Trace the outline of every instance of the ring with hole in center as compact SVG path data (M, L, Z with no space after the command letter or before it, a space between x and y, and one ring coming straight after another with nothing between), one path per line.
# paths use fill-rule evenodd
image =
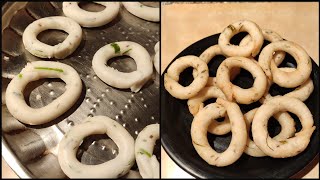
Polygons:
M209 76L208 67L206 63L196 56L190 55L186 56L184 56L177 59L172 63L168 69L166 74L164 74L164 85L166 90L174 97L175 97L179 99L188 99L196 95L202 88L206 86L207 82ZM196 69L199 73L197 77L195 77L192 83L186 87L183 86L178 83L180 73L188 67L192 67Z
M160 168L159 163L155 155L151 155L153 154L153 150L156 143L156 140L160 138L159 137L160 129L159 124L152 124L147 126L139 133L135 143L135 152L136 160L139 170L140 173L143 178L159 178Z
M312 67L311 59L307 53L302 47L295 43L288 41L283 40L283 41L272 42L263 48L259 56L259 64L267 76L270 82L272 81L282 87L289 88L293 88L298 86L302 84L309 78L311 73ZM286 72L280 70L272 59L273 55L275 51L284 51L290 54L294 58L297 63L297 67L295 71L291 72Z
M74 126L67 132L59 143L58 160L62 170L70 178L117 178L122 176L126 174L135 163L134 146L134 140L133 138L124 127L117 122L105 116L95 116L86 118L83 123ZM77 160L76 155L77 151L83 140L86 137L95 134L107 134L115 143L118 147L119 153L115 158L101 164L95 165L89 165L83 164Z
M279 141L285 140L293 136L295 132L295 123L293 118L286 112L279 112L272 116L280 123L281 129L280 133L276 135L273 139ZM249 155L255 157L262 157L266 156L266 154L262 152L252 140L251 140L248 135L248 140L246 146L246 148L244 152ZM251 124L255 114L258 108L255 108L245 114L244 117L247 127L247 131L249 135L250 132Z
M35 56L42 58L52 58L63 59L74 52L79 45L81 41L82 37L82 30L79 24L70 18L61 16L50 16L52 17L47 17L39 19L29 24L23 33L23 42L25 49ZM37 39L37 35L41 32L49 29L53 29L62 30L69 34L63 42L53 46L46 44L42 42Z
M159 46L159 42L157 42L154 48L155 52L154 59L154 66L157 72L160 74L160 70L159 65L160 67L160 60L159 62L160 57Z
M245 104L249 104L258 101L265 93L267 86L267 79L263 71L258 64L258 63L253 60L243 57L229 57L222 62L219 67L217 71L217 75L216 82L217 80L217 85L224 93L229 101L232 101L234 98L238 103ZM253 86L247 89L244 89L231 83L229 74L231 69L235 67L239 67L243 68L251 73L253 77L254 81Z
M92 62L92 67L94 71L100 79L109 85L118 88L123 89L130 88L132 92L138 92L147 81L151 78L153 71L153 66L150 55L146 49L140 45L134 42L126 41L119 42L115 42L104 46L97 51L94 56ZM125 55L129 56L135 60L137 66L137 70L127 73L121 72L109 66L106 66L108 60L114 57L121 56Z
M192 122L191 128L191 132L192 142L194 147L201 158L205 160L208 164L220 167L227 166L233 163L238 160L243 153L247 140L247 132L245 122L243 118L243 115L239 107L236 103L231 102L218 98L216 103L210 104L201 110L199 112L194 118ZM230 120L231 126L232 138L229 147L225 151L221 153L217 153L210 145L207 138L207 130L213 119L215 119L226 116L224 115L227 114Z
M247 57L252 56L254 57L259 53L264 41L264 39L261 30L258 25L251 21L246 20L242 20L229 25L223 31L220 35L218 41L218 43L223 53L227 55L228 56L238 56ZM231 44L230 43L231 38L236 34L240 33L241 32L247 32L251 35L252 41L248 42L249 43L243 46L239 46Z
M159 22L160 20L160 8L146 6L144 5L139 2L122 2L122 3L127 10L132 14L140 18L148 21Z
M263 29L262 32L264 39L270 42L274 42L283 40L283 39L280 35L275 32L271 30ZM276 65L280 65L283 60L284 60L285 56L285 52L281 51L276 51L274 55L273 54L273 59L276 64ZM252 36L248 35L244 37L239 44L239 46L242 46L247 44L251 41L251 37Z
M102 26L110 22L118 15L120 8L120 3L118 2L93 2L99 4L105 7L105 9L101 11L97 12L93 12L87 11L79 7L79 2L63 2L63 13L68 17L74 20L78 23L83 27L97 27Z
M252 131L253 139L256 144L263 152L269 156L276 158L284 158L291 157L295 156L300 153L306 149L310 141L311 136L316 127L313 126L314 122L313 117L310 111L306 105L301 101L295 98L288 97L284 96L277 96L270 99L260 106L254 116L252 124ZM294 137L289 138L285 140L279 141L274 140L270 137L267 129L267 125L270 117L275 113L282 111L288 111L295 114L299 119L303 128L299 132L295 133Z
M82 89L82 82L77 71L70 66L62 63L57 62L43 61L33 61L35 62L28 63L17 76L14 77L9 84L6 90L6 104L9 111L15 118L24 123L32 125L37 125L46 123L53 120L61 115L71 108L76 102L80 96ZM65 89L66 88L65 92L60 96L47 105L43 107L39 108L33 108L29 106L26 102L24 98L23 92L25 88L29 82L36 81L43 78L59 78L66 83Z

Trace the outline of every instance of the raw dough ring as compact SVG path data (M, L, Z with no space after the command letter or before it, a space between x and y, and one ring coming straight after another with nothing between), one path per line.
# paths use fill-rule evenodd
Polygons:
M281 130L279 134L272 138L275 140L280 141L285 140L293 136L295 132L295 123L293 118L286 112L280 112L272 116L279 122L281 126ZM255 157L262 157L266 156L266 154L262 152L252 140L251 140L248 135L248 139L245 151L244 152L249 155ZM248 134L249 134L253 118L258 108L255 108L245 114L244 117L247 126L247 130Z
M160 67L160 60L159 62L160 57L159 44L159 42L157 42L154 48L155 52L154 59L154 66L157 72L160 74L160 70L159 65Z
M295 43L288 41L276 41L278 42L273 42L264 47L259 56L259 64L267 76L270 82L272 81L282 87L289 88L293 88L298 86L304 83L309 77L311 73L312 67L311 59L307 53L302 47ZM277 66L274 61L272 61L273 52L280 51L278 50L284 51L288 53L293 56L297 63L297 67L295 71L291 72L285 72L280 70Z
M210 104L203 109L195 116L191 126L191 132L192 142L194 147L201 158L205 160L208 164L220 167L227 166L233 163L240 158L245 148L247 140L247 135L246 126L243 117L242 113L239 107L236 103L226 101L222 99L218 98L216 103ZM227 113L230 119L231 124L232 138L229 147L225 151L221 153L217 153L210 145L207 138L207 131L208 127L212 121L212 119L216 119L224 116Z
M122 3L127 10L132 14L140 18L148 21L159 22L160 20L160 8L151 7L147 6L144 5L139 2L122 2Z
M97 12L93 12L87 11L79 7L79 2L63 2L63 13L68 17L74 20L78 23L83 27L97 27L102 26L110 22L116 17L119 12L120 8L120 3L118 2L93 2L104 6L105 6L105 9L101 11Z
M216 77L218 87L223 91L229 101L232 101L234 98L238 103L245 104L249 104L259 100L264 94L266 90L267 86L267 79L263 71L256 62L247 58L243 57L229 57L222 62L219 67L217 71L217 79ZM232 84L230 81L229 72L233 67L241 67L245 69L251 73L254 79L254 83L252 87L247 89L244 89Z
M19 75L15 76L11 81L8 86L6 92L6 104L9 111L15 118L24 123L32 125L37 125L49 122L49 121L53 120L61 115L71 108L76 102L80 96L82 89L82 82L76 70L70 66L62 63L57 62L43 61L33 61L35 62L28 63L25 68L23 68ZM65 92L60 96L49 104L43 107L39 108L33 108L28 105L25 101L24 97L23 92L26 86L29 82L38 80L44 78L59 78L63 80L66 84L65 88L66 88Z
M271 30L269 30L263 29L262 32L264 39L270 42L274 42L283 40L283 39L280 35L275 32ZM273 56L273 60L274 60L277 66L281 64L281 63L284 59L286 54L282 51L277 51ZM248 35L244 37L239 44L239 46L242 46L247 44L251 41L251 37L252 36Z
M188 99L196 95L206 84L209 76L208 67L206 63L196 56L190 55L186 56L184 56L177 59L172 63L168 69L166 74L164 74L164 84L165 88L172 96L177 98L180 99ZM178 83L179 79L179 76L182 71L188 67L192 67L196 69L200 73L193 81L189 86L185 87L184 87Z
M70 18L61 16L50 16L52 17L47 17L39 19L35 21L28 25L23 34L23 42L25 49L35 56L42 58L52 58L63 59L74 52L79 45L81 41L82 37L82 30L79 24ZM39 33L49 29L56 29L65 31L69 34L63 42L53 46L43 43L36 38Z
M140 45L134 42L126 41L122 41L120 42L115 42L104 46L97 51L94 56L92 62L92 67L94 71L101 80L110 85L117 88L123 89L130 88L132 92L138 92L147 81L151 78L153 71L153 65L151 61L151 57L146 49ZM129 56L135 60L137 66L137 70L132 72L127 73L121 72L113 68L106 65L107 61L114 57L122 56L125 55Z
M313 117L310 111L306 105L301 101L295 98L288 97L284 96L278 96L272 98L260 106L254 116L252 124L252 129L253 139L256 144L263 152L269 156L276 158L285 158L294 156L305 150L309 143L312 134L315 129ZM283 141L277 141L271 138L268 133L267 128L267 124L269 119L274 113L280 111L288 111L293 113L297 115L301 123L302 127L301 132L295 133L294 137L287 139Z
M139 133L135 143L135 150L136 160L139 170L140 173L143 178L159 178L160 176L160 168L159 163L155 155L152 155L153 153L154 146L156 142L157 139L159 139L160 128L159 124L153 124L147 126Z
M59 144L58 158L61 168L66 175L70 178L115 178L120 177L126 174L134 164L135 160L134 149L134 139L128 132L124 127L117 122L105 116L95 116L86 118L83 123L77 125L72 127L65 135L62 139ZM119 150L119 154L113 159L98 165L89 165L83 164L77 160L76 155L78 148L81 144L84 138L88 136L95 134L107 134L117 145Z
M220 35L218 41L218 43L223 53L227 55L228 56L238 56L247 57L252 56L254 57L259 53L264 41L264 39L261 31L258 25L251 21L246 20L242 20L229 25L230 26L226 27ZM252 39L254 39L244 46L239 46L230 44L230 39L236 34L240 32L248 32L252 38Z

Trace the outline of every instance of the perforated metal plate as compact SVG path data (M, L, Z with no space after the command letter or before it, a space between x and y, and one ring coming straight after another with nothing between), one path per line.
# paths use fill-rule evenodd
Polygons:
M63 15L61 2L32 2L26 3L21 2L17 3L6 3L2 8L2 96L2 138L3 156L14 171L21 177L46 178L65 178L66 176L60 168L57 158L57 146L64 133L68 131L71 127L82 122L87 116L105 115L117 121L124 126L135 139L138 133L147 125L159 122L159 74L154 70L153 78L137 93L133 93L129 90L117 89L107 85L96 76L91 65L93 56L98 49L107 44L117 41L131 41L136 42L146 48L153 59L154 53L154 46L159 40L159 24L143 20L131 14L122 6L119 14L112 22L104 26L95 28L83 28L83 38L81 44L73 54L62 60L50 59L54 61L58 61L69 65L75 68L81 77L83 84L83 88L81 96L75 105L63 115L49 123L37 126L33 126L22 124L9 113L4 102L4 93L7 85L12 77L20 72L27 62L43 60L32 55L23 48L22 37L23 31L31 22L42 17ZM78 150L77 158L84 164L99 164L114 158L118 154L118 149L114 142L105 135L93 135L85 139ZM39 108L45 106L61 95L65 90L65 83L58 79L44 79L29 83L24 93L27 103L34 108ZM43 42L53 45L63 41L68 35L62 31L54 30L49 30L39 34L38 38ZM123 72L129 72L136 69L135 61L128 57L119 57L110 61L109 65ZM81 8L92 11L98 11L102 6L91 3L81 4ZM155 152L160 162L160 142L155 148ZM159 7L159 2L143 3L148 6ZM132 169L137 170L136 164Z

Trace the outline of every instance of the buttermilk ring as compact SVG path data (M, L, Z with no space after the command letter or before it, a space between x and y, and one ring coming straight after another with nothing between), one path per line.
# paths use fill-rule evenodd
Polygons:
M74 126L66 133L62 139L59 144L58 156L58 160L62 170L70 178L115 178L120 177L128 173L130 169L134 164L135 160L134 149L134 139L122 125L115 121L105 116L95 116L86 118L83 123ZM76 155L77 151L83 140L86 137L95 134L106 134L114 141L117 146L119 150L119 154L113 159L98 165L89 165L83 164L77 160Z
M232 101L234 98L238 103L245 104L249 104L258 101L265 93L267 86L267 79L264 73L260 67L259 67L258 63L254 61L244 57L229 57L222 62L219 67L217 71L217 79L216 77L218 87L223 91L229 101ZM235 67L241 67L245 69L251 73L254 79L253 87L246 89L242 88L232 84L230 80L229 71Z
M247 136L246 125L244 120L243 115L239 107L236 103L226 101L222 99L218 98L216 103L210 104L204 108L195 116L191 126L191 132L192 142L194 147L201 158L205 160L208 164L213 165L220 167L227 166L233 163L240 158L245 148L247 140ZM212 121L212 119L216 119L225 116L226 112L228 114L230 121L231 125L232 137L229 147L225 151L221 153L217 153L210 145L207 138L207 130Z
M281 129L280 133L276 135L273 139L279 141L285 140L293 136L295 132L295 123L293 118L286 112L280 112L272 116L280 123ZM244 152L249 155L255 157L262 157L266 156L266 154L262 152L252 140L251 140L248 135L248 139L245 151ZM244 114L244 118L247 126L247 131L249 134L251 126L251 125L254 115L256 112L258 108L256 108Z
M23 42L25 49L35 56L42 58L52 58L63 59L74 52L79 45L81 41L82 37L82 30L79 24L70 18L61 16L54 16L50 17L47 17L39 19L35 21L28 25L23 34ZM56 29L65 31L69 34L63 42L53 46L43 43L36 38L39 33L49 29Z
M6 91L6 104L9 111L15 118L24 123L32 125L37 125L41 124L46 123L58 117L64 113L73 106L80 96L82 89L82 82L78 74L75 69L68 65L61 63L57 62L43 61L36 61L27 64L18 75L13 78L9 84ZM24 98L23 92L26 86L29 82L38 80L43 78L59 78L63 80L66 84L66 89L64 93L56 99L49 104L43 107L39 108L33 108L29 106L26 102Z
M311 59L307 53L302 47L295 43L288 41L276 41L278 42L273 42L264 47L259 56L259 64L267 76L270 82L272 81L282 87L289 88L293 88L298 86L304 83L309 77L311 73L312 67ZM293 56L297 63L297 67L295 71L291 72L284 72L279 69L274 61L272 61L273 53L277 51L284 51L288 53Z
M151 78L153 71L153 66L150 55L146 49L140 45L134 42L126 41L119 42L115 42L104 46L97 51L94 56L92 62L92 67L94 71L101 80L110 85L117 88L123 89L130 88L132 92L138 92L147 81ZM124 55L129 56L135 60L137 66L137 70L132 72L127 73L121 72L111 67L105 65L111 58L119 56L123 56Z
M152 155L156 140L159 139L159 135L160 129L159 124L153 124L147 126L139 133L135 143L135 152L136 160L139 170L140 173L143 178L158 178L160 177L159 172L160 172L160 168L159 163L155 155Z
M177 59L172 63L168 69L166 74L164 74L164 84L165 88L172 96L177 98L180 99L188 99L194 96L204 87L205 87L209 76L208 67L206 63L196 56L190 55L186 56L184 56ZM197 77L195 77L193 81L189 86L185 87L184 87L178 83L179 79L179 76L182 71L188 67L192 67L196 69L198 73Z
M276 158L285 158L294 156L300 153L306 149L310 141L311 136L315 129L313 117L310 111L306 105L301 101L295 98L288 97L284 96L278 96L272 98L260 106L254 116L252 124L252 131L253 139L256 144L263 152L269 156ZM267 128L268 121L271 116L276 112L280 112L281 111L288 111L297 115L302 125L302 129L292 137L285 140L279 141L272 139L269 135Z
M144 5L139 2L122 2L122 3L127 10L132 14L140 18L148 21L159 22L160 20L160 8L150 7Z
M223 53L227 55L228 56L238 56L247 57L252 56L254 57L259 53L264 41L264 39L261 31L258 25L251 21L246 20L242 20L229 25L223 31L220 35L218 41L218 43ZM243 46L239 46L230 44L230 41L233 36L240 32L247 32L251 35L252 40L247 44Z
M154 58L154 66L157 72L160 74L160 70L159 65L160 67L160 60L159 62L160 57L159 44L159 42L157 42L154 48L155 53Z
M119 12L120 8L120 3L118 2L93 2L104 6L105 6L105 9L101 11L97 12L92 12L84 10L79 7L79 2L63 2L63 13L68 17L74 20L82 26L85 27L98 27L106 24L110 22L116 17Z

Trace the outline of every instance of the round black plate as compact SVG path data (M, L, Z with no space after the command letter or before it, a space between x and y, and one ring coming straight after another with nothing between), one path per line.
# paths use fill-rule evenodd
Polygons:
M319 68L312 60L312 72L311 77L314 84L314 91L305 102L313 115L316 129L306 150L298 155L294 157L282 159L277 159L269 157L262 157L258 158L249 156L244 154L234 164L224 167L217 167L207 164L196 152L192 144L190 132L193 117L189 112L187 105L187 100L180 100L173 97L166 91L163 85L163 74L161 78L161 143L167 153L174 161L178 165L187 172L198 178L287 178L295 175L302 170L314 159L318 157L319 147ZM194 55L198 56L207 48L218 43L219 34L215 34L199 41L193 44L181 52L175 59L188 55ZM232 136L230 132L229 134L222 136L216 136L208 134L209 143L219 152L225 150L229 144ZM242 70L240 74L233 82L233 83L242 87L247 88L251 86L253 82L251 75L246 71ZM218 66L225 58L221 56L217 56L208 64L210 73L210 76L215 76ZM187 86L193 79L191 73L193 69L186 69L180 76L180 83ZM268 125L269 133L275 135L280 131L279 124L274 120L270 120ZM282 95L292 90L273 85L270 90L272 95ZM293 58L287 54L285 60L280 66L287 66L294 67L296 64ZM261 105L257 102L249 105L239 105L243 113ZM233 43L239 42L245 34L240 34L232 38ZM301 129L301 124L295 115L291 114L294 118L296 122L297 131ZM265 42L264 46L269 43ZM164 72L166 74L167 68Z

